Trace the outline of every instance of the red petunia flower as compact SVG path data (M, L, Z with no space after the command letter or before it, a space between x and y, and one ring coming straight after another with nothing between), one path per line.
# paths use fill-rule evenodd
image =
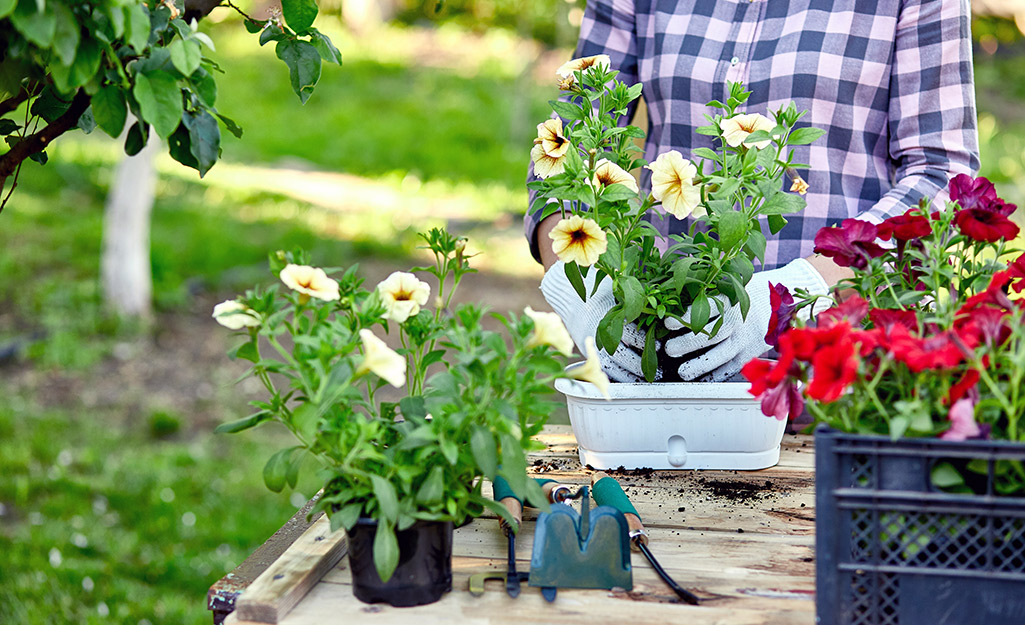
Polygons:
M978 400L978 391L976 386L980 378L980 372L975 369L969 369L956 384L951 387L948 396L945 400L945 403L952 405L963 398L970 393Z
M825 402L832 402L839 398L847 388L856 378L859 361L853 341L848 334L844 339L820 349L812 359L813 374L806 391L809 398Z
M1011 279L1015 281L1012 285L1013 290L1017 293L1021 293L1025 288L1025 254L1020 254L1014 261L1009 264L1008 269Z
M869 258L875 258L883 255L887 251L875 242L878 235L878 228L869 222L853 219L844 219L840 226L819 229L815 237L815 252L831 258L840 266L851 267L858 269L863 269L867 266Z
M997 212L977 208L958 211L955 215L954 221L961 233L975 241L986 242L993 242L1013 239L1019 234L1019 228L1014 222Z
M765 392L762 397L761 408L764 415L774 417L780 421L796 419L801 414L804 408L804 400L796 384L788 380Z
M1005 202L997 196L995 186L985 177L972 178L965 174L959 174L950 181L949 188L950 199L958 204L962 210L968 210L979 209L990 212L994 212L1006 217L1013 213L1016 206Z
M882 329L888 333L895 325L900 325L914 332L919 332L917 314L912 310L890 309L873 309L869 311L869 318L874 327Z
M896 360L905 364L912 372L917 373L927 369L951 369L963 362L967 355L961 349L973 349L977 343L969 337L955 336L953 332L946 331L927 338L921 338L913 335L903 326L897 325L891 330L890 350ZM963 345L958 345L959 340Z
M928 218L918 212L919 208L911 208L901 215L889 218L881 223L878 227L879 238L886 240L894 238L900 241L906 241L921 238L932 234L932 228Z
M859 325L869 312L869 303L858 295L853 295L838 305L824 311L817 316L817 320L820 328L829 328L843 321L847 321L852 326Z
M775 347L781 334L788 329L796 311L795 300L785 285L769 283L770 306L772 311L768 324L768 328L764 339L767 344Z

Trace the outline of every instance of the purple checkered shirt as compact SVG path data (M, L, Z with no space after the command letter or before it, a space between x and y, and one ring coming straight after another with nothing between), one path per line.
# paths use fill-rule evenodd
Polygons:
M922 197L943 199L948 180L958 173L974 174L979 165L970 32L970 9L966 0L595 0L588 0L575 57L607 54L625 83L641 82L650 120L645 158L652 162L658 154L677 148L686 156L696 147L713 147L712 138L695 132L706 123L706 102L727 97L727 81L742 82L752 94L744 110L766 114L792 102L809 113L799 122L827 130L813 145L795 146L795 162L812 165L801 173L810 186L805 211L788 217L789 224L776 236L762 223L768 240L764 269L771 269L812 253L815 232L851 216L877 222L917 204ZM538 260L537 213L525 216L525 230L534 257ZM687 231L689 221L659 220L664 234ZM644 169L641 187L650 189L650 172Z

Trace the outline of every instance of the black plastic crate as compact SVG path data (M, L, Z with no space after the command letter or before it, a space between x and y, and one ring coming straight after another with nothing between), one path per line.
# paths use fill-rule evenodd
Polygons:
M821 427L815 432L816 476L816 596L818 623L827 625L1025 625L1025 499L993 496L993 465L998 458L1025 461L1025 445L980 441L951 442L934 439L902 439L893 443L888 437L852 435ZM991 473L981 481L988 494L979 495L946 493L932 486L930 474L937 462L963 463L973 459L986 459Z

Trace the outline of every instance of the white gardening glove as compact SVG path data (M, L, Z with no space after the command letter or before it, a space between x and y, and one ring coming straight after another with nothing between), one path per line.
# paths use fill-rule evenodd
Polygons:
M596 271L591 268L584 280L587 297L586 301L582 301L565 274L564 262L558 260L544 275L540 287L544 298L564 322L573 340L581 354L585 354L585 341L587 337L595 338L599 322L615 304L611 279L605 277L592 296ZM624 325L623 337L620 345L612 355L599 348L599 359L603 369L610 379L616 382L644 382L641 366L641 354L643 349L645 337L633 323Z
M688 333L666 340L665 352L668 357L683 360L678 369L680 380L691 381L700 378L704 381L720 382L733 378L750 359L760 356L771 348L764 340L772 312L769 295L769 283L785 285L792 293L797 289L802 289L813 295L826 295L830 289L820 274L807 260L801 258L777 269L755 273L746 287L751 304L745 321L737 304L724 310L722 327L714 338L701 334ZM811 313L810 307L803 307L798 314L806 320ZM668 320L666 325L671 330L678 330L681 326L674 320ZM717 309L713 303L713 317L705 327L711 327L717 316Z

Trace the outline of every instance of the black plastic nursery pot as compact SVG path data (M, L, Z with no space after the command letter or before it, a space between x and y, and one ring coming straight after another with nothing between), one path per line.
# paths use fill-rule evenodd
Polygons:
M396 533L399 549L399 561L395 572L387 582L383 582L378 575L373 558L373 546L377 528L377 520L369 518L360 518L355 526L349 533L349 560L352 576L354 596L366 603L385 603L397 607L404 607L428 604L437 601L452 588L451 560L452 556L453 524L449 522L431 521L417 521L412 527Z
M993 468L998 460L1025 461L1025 445L1005 442L905 439L847 434L821 426L815 433L816 479L816 595L818 623L834 625L1018 625L1025 623L1025 499L993 495ZM981 494L954 494L940 491L931 483L930 472L939 462L955 464L980 459L989 465L988 488Z

